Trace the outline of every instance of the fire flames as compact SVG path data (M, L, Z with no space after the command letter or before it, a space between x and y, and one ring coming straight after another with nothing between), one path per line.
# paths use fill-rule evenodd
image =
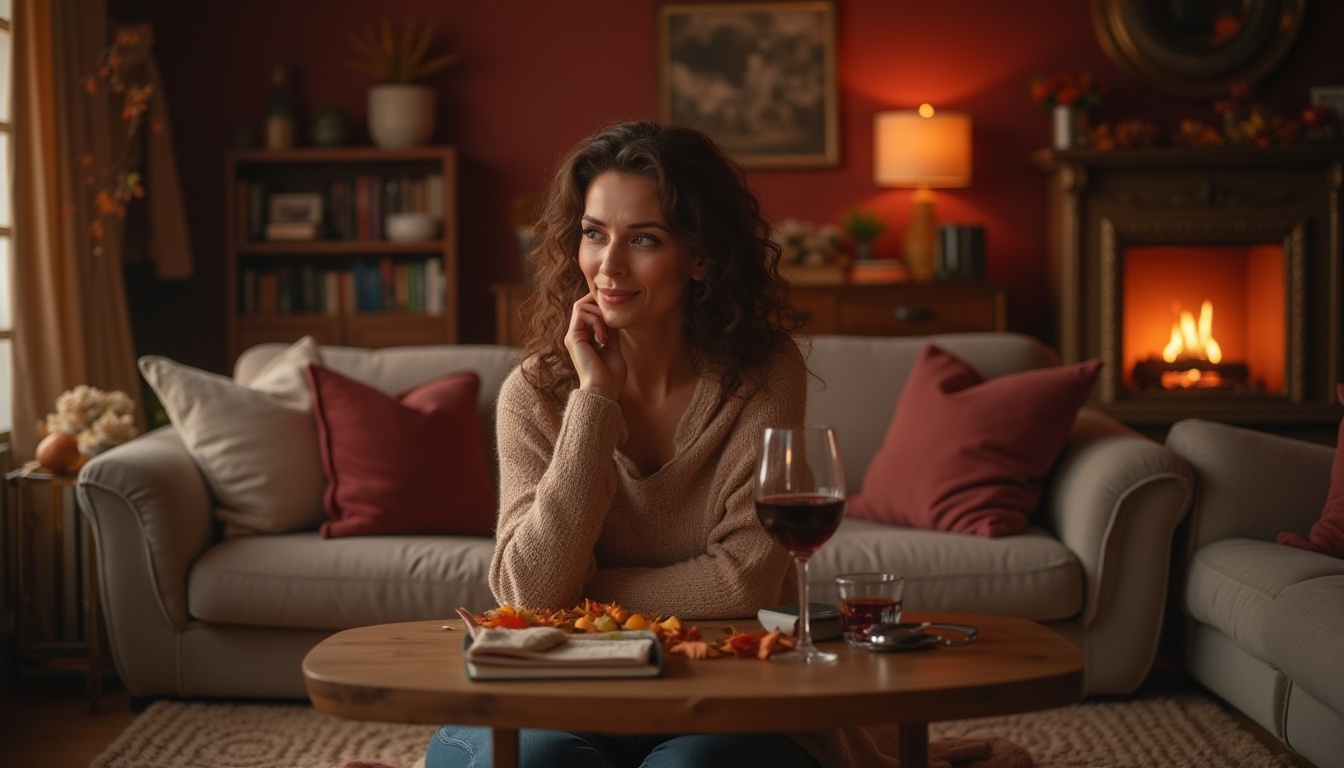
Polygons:
M1169 364L1177 364L1184 361L1199 360L1218 365L1222 360L1222 349L1212 335L1213 305L1207 300L1202 303L1198 320L1188 311L1181 311L1178 320L1172 324L1170 341L1162 351L1162 359ZM1203 370L1199 367L1191 367L1183 370L1169 370L1162 373L1162 387L1168 389L1205 388L1216 388L1222 386L1222 378L1219 372L1214 370Z

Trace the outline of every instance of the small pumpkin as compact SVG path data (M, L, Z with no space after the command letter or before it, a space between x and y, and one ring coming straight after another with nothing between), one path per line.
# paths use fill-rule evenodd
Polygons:
M48 435L39 442L35 452L35 459L45 468L56 474L71 474L78 471L90 458L80 452L77 437L66 433L53 433Z

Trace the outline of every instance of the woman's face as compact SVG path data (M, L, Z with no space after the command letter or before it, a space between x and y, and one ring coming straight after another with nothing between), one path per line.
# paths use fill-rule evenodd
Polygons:
M582 217L578 262L607 326L619 330L651 323L681 324L683 297L689 280L703 278L704 266L693 259L684 241L673 230L671 223L664 217L654 183L644 176L605 172L595 178L589 186Z

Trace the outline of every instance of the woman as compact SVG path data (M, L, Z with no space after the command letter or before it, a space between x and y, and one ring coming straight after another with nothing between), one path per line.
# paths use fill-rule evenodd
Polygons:
M490 581L499 603L546 608L572 607L586 598L619 604L633 611L700 619L754 617L760 607L795 601L790 557L763 532L754 513L751 478L763 428L803 424L808 374L790 332L797 326L776 267L780 252L740 169L700 132L638 121L611 126L581 143L559 166L541 222L536 264L538 291L523 312L529 320L523 361L500 390L497 425L501 468L500 511ZM869 764L823 733L800 737L808 748L784 734L728 734L611 736L523 730L521 736L522 764L530 766L818 766L810 751L847 764ZM426 768L488 764L489 734L485 729L447 726L437 733L428 750Z

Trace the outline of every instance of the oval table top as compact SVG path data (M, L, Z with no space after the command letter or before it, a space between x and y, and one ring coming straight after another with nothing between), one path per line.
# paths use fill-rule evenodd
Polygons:
M972 624L980 630L976 641L967 645L897 653L874 653L836 641L819 644L840 655L834 664L805 665L732 658L693 661L667 653L662 677L652 678L473 681L466 674L463 653L464 628L460 620L424 621L355 628L337 633L313 648L302 664L311 701L318 710L346 718L407 723L481 725L503 729L536 728L610 732L734 732L794 730L885 723L923 723L1030 711L1075 703L1082 697L1083 669L1081 652L1060 635L1034 622L1010 617L943 613L907 615L906 620ZM693 622L708 639L730 624L749 631L760 626L754 619L737 622Z

